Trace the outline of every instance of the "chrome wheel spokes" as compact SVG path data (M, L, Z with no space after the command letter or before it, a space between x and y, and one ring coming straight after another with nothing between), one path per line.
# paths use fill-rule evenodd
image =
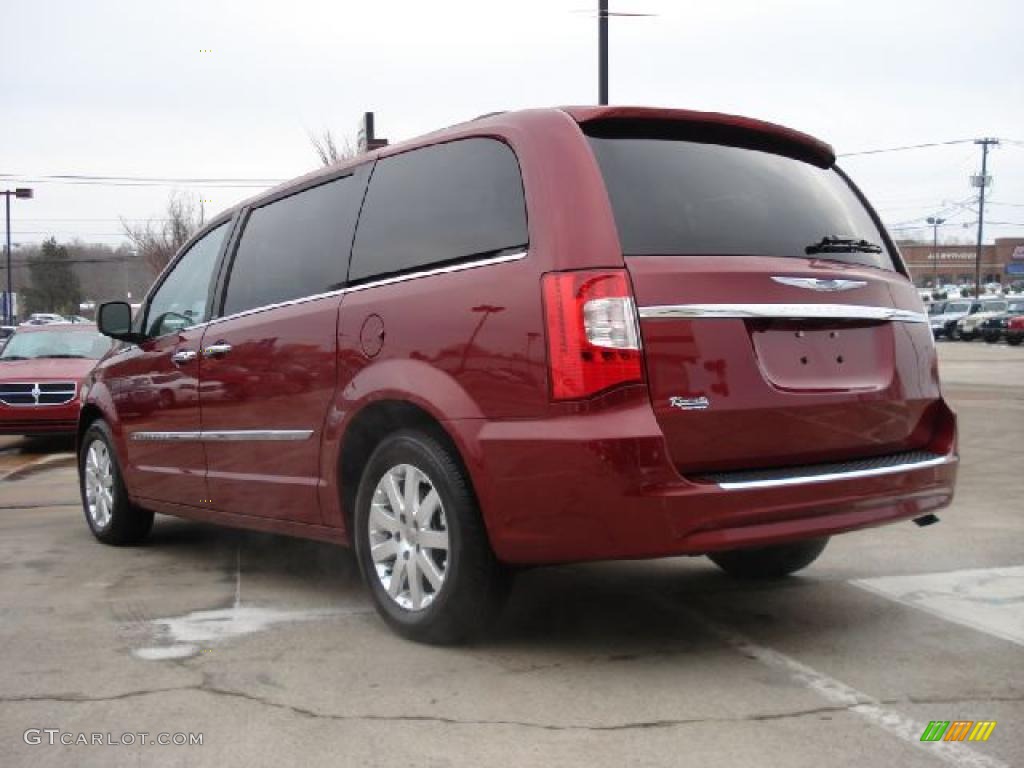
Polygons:
M436 489L425 473L408 463L390 468L380 479L373 494L367 529L371 556L378 579L389 596L402 608L417 611L428 607L443 587L449 561L449 538L443 505Z
M109 525L113 509L113 477L112 460L106 445L100 440L94 440L87 450L84 473L84 483L88 513L96 528L103 529Z

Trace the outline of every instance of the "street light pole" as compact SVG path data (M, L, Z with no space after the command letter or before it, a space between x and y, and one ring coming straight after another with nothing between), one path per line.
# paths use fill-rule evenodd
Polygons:
M34 194L31 188L17 188L13 190L5 190L1 193L5 196L6 210L5 222L6 240L6 291L4 299L4 320L7 325L13 325L13 305L12 282L11 247L10 202L11 196L22 199L31 199Z
M599 52L599 105L608 105L608 0L599 0L598 24Z
M938 291L937 250L937 228L947 220L937 217L928 217L926 221L933 227L933 249L932 253L933 273L933 291Z

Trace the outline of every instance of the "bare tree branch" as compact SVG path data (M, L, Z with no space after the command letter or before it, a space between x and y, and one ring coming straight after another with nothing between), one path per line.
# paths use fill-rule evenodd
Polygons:
M173 193L168 200L165 219L161 221L150 221L143 225L131 225L122 216L121 223L126 235L154 276L160 273L174 255L202 226L205 220L205 210L203 202L186 193Z
M326 167L351 158L358 154L348 138L343 139L343 143L339 146L332 133L329 129L325 129L321 134L310 133L309 138L315 152L322 165Z

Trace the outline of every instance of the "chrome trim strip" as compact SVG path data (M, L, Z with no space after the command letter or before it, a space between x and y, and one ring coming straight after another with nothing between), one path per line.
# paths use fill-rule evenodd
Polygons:
M521 260L527 256L528 251L523 251L499 256L464 262L447 266L424 270L373 281L347 288L344 292L349 293L426 277L450 273Z
M224 441L299 441L308 439L313 433L313 429L304 429L300 430L243 430L201 431L201 438L203 442Z
M199 440L202 434L198 431L181 431L179 432L135 432L130 434L130 439L134 441L192 441Z
M223 322L277 308L296 305L321 299L335 297L376 287L398 283L421 278L521 260L528 255L528 249L519 252L461 263L437 268L418 271L373 281L350 287L260 306L220 317L190 327L186 330L200 329Z
M130 435L130 439L136 441L194 441L209 442L232 441L300 441L310 438L314 432L311 428L302 430L225 430L162 432L135 432Z
M647 319L710 318L714 319L743 318L807 319L866 320L916 323L928 323L928 316L923 313L889 307L831 304L689 304L648 306L639 308L640 318Z
M798 476L766 480L727 482L717 483L718 487L724 490L742 490L770 488L864 478L915 470L942 465L954 461L950 455L922 461L876 468L809 476Z

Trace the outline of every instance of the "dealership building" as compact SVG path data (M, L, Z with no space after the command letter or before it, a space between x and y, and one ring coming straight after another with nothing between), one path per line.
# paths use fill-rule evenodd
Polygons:
M971 244L939 244L935 249L932 244L918 241L900 241L898 245L915 284L921 287L931 287L935 285L974 285L975 276L976 246ZM997 238L994 243L983 245L981 251L981 284L1024 282L1024 238Z

